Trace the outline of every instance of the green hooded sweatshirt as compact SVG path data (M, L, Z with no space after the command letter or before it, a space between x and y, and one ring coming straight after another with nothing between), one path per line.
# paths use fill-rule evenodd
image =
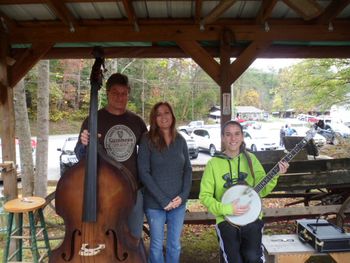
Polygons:
M264 169L259 161L254 154L248 152L251 159L255 177L255 185L254 183L254 179L250 171L248 162L243 153L241 153L232 159L225 155L218 155L209 160L204 171L201 181L199 198L203 205L207 207L209 212L216 216L216 224L218 224L224 220L224 216L233 214L232 204L225 204L221 203L222 196L227 189L223 187L226 182L223 176L230 173L230 167L231 165L232 179L237 179L238 175L238 161L240 161L240 171L248 174L245 179L245 183L253 187L259 183L266 175ZM259 194L262 198L267 195L273 190L277 183L278 176L275 176Z

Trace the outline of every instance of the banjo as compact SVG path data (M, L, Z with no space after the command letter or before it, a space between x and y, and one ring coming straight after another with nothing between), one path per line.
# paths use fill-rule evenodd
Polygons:
M246 185L236 185L229 188L224 194L221 200L223 204L227 204L231 203L236 199L240 205L249 205L250 209L246 213L242 215L229 215L224 217L228 222L239 226L243 226L255 221L259 216L262 210L262 202L259 193L279 172L279 167L277 163L258 184L254 188ZM284 156L281 160L282 161L288 162L296 156L308 142L308 141L312 139L316 133L316 129L312 129L308 131L306 137L301 140L289 153Z

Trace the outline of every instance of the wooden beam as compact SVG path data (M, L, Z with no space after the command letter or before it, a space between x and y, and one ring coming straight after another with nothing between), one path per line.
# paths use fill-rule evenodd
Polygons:
M270 41L254 41L241 53L231 65L230 68L230 78L229 80L231 84L239 78L244 72L254 61L259 55L261 53L270 45Z
M129 21L131 25L133 25L135 31L138 32L140 31L139 26L135 12L132 2L133 1L126 0L122 0L123 5L127 15Z
M195 41L178 41L177 43L179 47L193 59L218 85L220 85L220 66L218 62L204 49Z
M321 6L314 0L283 0L283 2L295 11L305 19L303 20L310 20L318 16L322 13L323 10Z
M259 54L258 58L308 58L349 58L350 50L350 46L288 46L275 46L271 45L260 54ZM105 47L104 49L106 58L165 58L163 57L172 58L190 58L190 56L178 47L165 47L153 46L151 47ZM91 55L92 47L72 47L70 48L53 48L48 51L42 59L84 59L82 58L90 59ZM244 47L239 46L230 48L230 57L237 57L244 49ZM217 47L202 47L213 57L219 57L220 55ZM12 49L13 56L15 59L21 57L26 49Z
M256 20L255 20L257 24L261 24L265 22L270 16L277 2L277 0L263 0L257 15Z
M203 27L208 24L210 24L216 21L220 16L221 15L231 7L237 0L223 0L219 2L219 3L208 15L201 20L201 26L203 26Z
M75 19L68 8L66 6L61 0L46 0L49 7L63 23L69 26L69 28L70 32L74 32L76 24Z
M316 23L321 24L327 24L337 17L344 9L344 8L348 6L350 2L350 0L340 0L336 1L331 1L331 2L320 16L316 19Z
M37 43L33 44L31 48L27 49L26 52L23 53L21 58L17 60L15 64L11 67L10 68L9 76L10 83L10 87L14 87L27 73L51 48L54 44L49 42L50 43Z
M211 26L204 32L199 29L197 25L142 25L142 31L136 33L129 25L121 26L105 26L77 27L75 33L67 32L66 27L59 26L42 28L23 28L18 26L10 35L9 43L25 43L40 42L45 35L45 40L56 43L73 42L91 42L144 41L154 42L163 41L217 41L224 26L215 25ZM256 40L275 41L350 41L350 34L348 33L350 26L350 22L346 21L342 23L333 23L336 30L329 32L327 26L321 25L276 24L272 21L269 21L270 30L267 34L260 25L230 25L226 27L235 33L236 41L252 41Z
M195 22L199 24L201 19L202 10L203 0L196 0L195 3Z

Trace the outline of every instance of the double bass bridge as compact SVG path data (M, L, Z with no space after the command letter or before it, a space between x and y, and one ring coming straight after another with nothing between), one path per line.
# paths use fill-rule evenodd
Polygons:
M93 248L89 248L89 244L85 243L81 246L79 253L80 256L95 256L102 252L101 251L105 249L105 244L99 244L97 247Z

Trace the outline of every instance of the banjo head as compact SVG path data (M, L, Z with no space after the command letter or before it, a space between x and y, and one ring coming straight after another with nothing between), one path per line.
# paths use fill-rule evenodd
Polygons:
M238 215L231 215L225 216L226 221L235 225L242 226L246 225L255 221L259 216L261 212L262 208L262 203L260 197L256 191L252 188L246 185L235 185L228 189L224 194L221 201L223 204L227 204L231 203L235 200L239 200L238 204L244 205L249 204L250 208L245 214L237 216Z

